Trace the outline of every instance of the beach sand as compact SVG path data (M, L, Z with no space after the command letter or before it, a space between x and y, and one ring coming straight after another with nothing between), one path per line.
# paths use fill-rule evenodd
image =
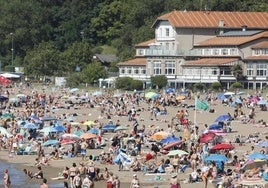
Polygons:
M122 171L118 171L118 165L105 165L96 163L101 170L106 167L116 175L118 175L121 182L121 187L125 188L130 186L130 182L134 173L137 174L141 182L141 187L145 188L150 187L166 188L170 187L168 180L171 176L164 176L162 181L155 181L153 176L147 176L142 172ZM233 132L227 134L224 138L224 142L231 142L235 146L235 150L236 155L241 156L247 151L249 151L251 146L256 145L253 143L247 143L241 146L237 144L233 143L235 136L239 134L245 136L252 134L258 133L259 137L263 139L267 136L267 128L256 127L250 124L244 124L238 121L232 121ZM235 107L223 106L220 101L212 101L211 108L215 109L215 113L211 113L207 111L199 111L195 112L192 108L188 108L189 114L189 118L192 122L196 122L200 129L204 129L204 124L212 124L216 118L220 115L228 113L233 114L234 108ZM159 116L159 120L150 120L150 112L146 110L138 115L138 119L139 125L145 125L147 129L153 126L166 129L172 117L174 117L177 111L184 108L180 107L168 106L167 108L168 114L164 116ZM52 160L49 162L49 166L42 166L44 174L50 184L63 182L63 180L50 180L54 177L57 177L59 172L66 166L70 167L72 163L77 163L81 162L81 157L76 157L74 158L66 158L58 160ZM0 151L0 159L10 163L16 164L16 167L22 170L25 168L35 172L37 171L37 167L33 165L36 155L15 155L11 158L8 156L7 151ZM100 113L99 108L82 108L78 109L70 108L72 109L59 110L55 111L55 115L59 115L63 113L69 114L74 113L78 114L75 121L77 122L89 120L97 120ZM179 173L179 177L183 188L190 188L194 186L196 188L203 187L203 182L191 184L182 182L188 177L191 170L187 169L185 173ZM256 120L261 120L259 119L267 120L267 112L260 111L260 109L256 107ZM112 117L112 121L116 122L119 118L121 125L130 125L133 123L128 121L127 117ZM108 151L110 143L108 143L105 149L101 149L87 150L87 156L92 154L97 155L103 151ZM106 187L106 181L96 181L94 186L98 188ZM148 104L142 101L138 108L148 109ZM186 100L182 103L189 104L194 104L195 100ZM108 139L116 133L107 133L103 136ZM29 179L30 182L37 183L41 183L40 180ZM183 136L183 132L182 131L174 133L177 136ZM107 123L108 119L100 119L101 122ZM250 110L243 108L244 112L247 114ZM261 148L256 147L256 151L260 151ZM214 187L214 184L209 184L209 187Z

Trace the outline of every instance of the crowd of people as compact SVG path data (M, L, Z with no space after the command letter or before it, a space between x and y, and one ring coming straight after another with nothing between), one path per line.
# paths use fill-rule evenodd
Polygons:
M210 131L207 125L198 125L194 123L189 111L196 110L191 104L184 105L182 100L178 100L175 93L171 94L158 94L158 98L147 98L139 93L123 94L115 97L113 92L108 91L102 94L94 96L74 94L76 102L64 99L65 96L70 94L66 91L61 91L58 95L48 94L40 92L33 91L19 97L19 101L15 105L9 101L3 101L1 115L3 125L10 135L1 134L0 141L0 149L7 149L10 156L24 154L35 151L37 171L33 172L24 168L24 173L30 178L43 179L41 187L46 187L47 180L42 168L50 165L51 161L67 158L81 158L80 164L74 163L70 166L65 166L58 176L51 180L63 180L64 186L74 188L83 187L93 188L96 181L106 181L107 188L120 188L120 177L107 168L100 168L106 165L118 165L118 171L129 170L134 173L130 188L140 187L140 182L136 173L140 172L160 174L169 173L171 177L169 182L172 188L180 187L179 174L189 170L189 176L186 181L190 183L203 182L205 188L210 180L222 182L221 186L228 187L233 186L243 178L261 178L267 171L263 168L243 170L242 166L246 163L248 155L256 152L255 148L241 156L236 155L229 149L214 151L210 149L215 145L221 143L223 139L221 135L217 135L211 141L201 142L199 136ZM255 104L248 104L249 100L240 98L242 102L235 104L234 114L230 116L227 123L223 121L222 134L227 134L233 131L229 124L233 120L242 120L245 115L243 109L249 109L247 123L256 123L255 109L259 107ZM79 122L76 126L72 125L74 119L82 114L72 113L58 113L55 109L64 109L68 112L70 108L77 109L85 109L86 116L90 114L92 110L97 109L97 114L92 125L81 126L86 120ZM62 144L63 134L86 133L93 128L99 130L94 137L88 139L75 137L69 145ZM155 133L165 132L170 137L175 137L182 142L167 149L163 149L167 143L161 143L158 138L154 138ZM101 130L106 123L112 124L116 127L122 126L120 119L127 122L126 128L110 134ZM55 127L59 120L63 123L64 131L55 132L40 136L40 131L45 127ZM208 162L204 159L212 153L222 154L228 158L228 162ZM50 139L60 141L49 151L43 144ZM166 154L172 149L178 149L186 152L183 154L177 154L170 157ZM22 122L35 124L37 128L27 129L23 128ZM90 149L102 148L104 150L96 155L90 154ZM28 151L21 149L24 144L29 144L32 150ZM185 98L190 101L193 94L189 89ZM209 102L213 104L213 97L209 94L204 94ZM222 102L230 104L234 101L232 97ZM41 120L45 117L55 117L47 122ZM10 96L15 94L15 89L9 89ZM171 114L169 108L176 108L175 113ZM267 154L267 148L262 148L263 154ZM165 128L158 126L165 123ZM229 140L231 144L237 140ZM143 114L148 114L147 120ZM256 144L261 140L256 139Z

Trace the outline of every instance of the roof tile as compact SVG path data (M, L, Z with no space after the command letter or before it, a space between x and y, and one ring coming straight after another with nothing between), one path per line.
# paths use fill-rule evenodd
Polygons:
M117 65L120 66L146 66L146 58L137 58L133 59L123 62L118 63Z
M237 58L204 58L200 59L192 61L188 61L182 66L216 66L225 65L229 64L238 60Z

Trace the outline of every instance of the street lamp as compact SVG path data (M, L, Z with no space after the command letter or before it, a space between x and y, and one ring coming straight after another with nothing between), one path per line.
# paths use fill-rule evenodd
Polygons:
M11 50L12 54L12 66L13 66L14 52L14 46L13 33L10 33L12 42L12 46Z
M82 42L84 42L84 32L82 30L80 33L82 37Z

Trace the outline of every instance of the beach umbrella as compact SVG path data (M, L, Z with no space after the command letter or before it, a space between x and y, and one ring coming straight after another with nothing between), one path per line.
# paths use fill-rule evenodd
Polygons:
M231 119L230 115L226 114L225 114L218 116L215 121L216 122L229 121Z
M24 124L22 128L27 129L37 129L37 128L36 124L32 123L28 123Z
M49 116L45 116L40 119L43 121L50 121L59 120L55 117Z
M49 126L47 127L46 127L40 130L40 132L43 132L45 136L46 135L49 135L51 133L55 133L59 132L55 127Z
M61 140L60 143L61 145L65 145L72 144L76 141L73 140Z
M159 97L159 94L158 94L154 92L148 92L145 94L145 98L149 98L153 99Z
M42 144L42 145L46 147L47 146L51 146L56 145L60 143L59 140L47 140L47 141Z
M112 124L108 124L102 127L103 132L104 131L114 131L116 127L117 126Z
M199 139L198 139L200 143L207 143L213 140L216 136L216 134L211 132L206 132L208 133L205 133L201 135L200 135Z
M176 97L176 100L184 100L186 97L184 95L180 95Z
M262 141L257 144L255 144L259 147L268 147L268 140L264 140L266 141Z
M255 152L251 154L247 157L248 160L252 160L259 159L264 160L268 159L268 155L256 152Z
M231 92L225 92L224 95L227 99L228 98L231 96L235 95L235 93Z
M102 92L100 91L96 91L92 93L93 96L97 96L102 95Z
M98 137L98 135L91 133L87 133L89 132L83 134L79 137L82 139L87 139L85 140L89 139L96 138Z
M15 103L20 101L20 99L16 97L12 97L14 98L10 98L9 101L11 103Z
M257 159L253 160L248 160L242 167L242 169L246 171L247 170L249 170L261 167L266 164L267 164L267 160L264 160Z
M5 96L1 95L0 96L0 101L2 102L8 100L9 98Z
M169 149L174 147L179 146L184 143L183 142L182 140L178 140L178 141L171 142L164 146L163 149L165 150L169 150Z
M67 128L61 125L56 125L55 128L58 132L65 131L66 129Z
M246 93L244 91L240 91L236 94L238 95L242 95Z
M223 93L220 93L217 97L217 99L222 100L227 99Z
M230 150L234 149L234 146L232 144L226 143L221 143L216 145L215 145L210 149L215 150Z
M61 137L62 139L67 140L78 140L81 138L75 134L64 133L66 134L62 134Z
M93 121L87 120L89 121L86 121L82 124L85 125L90 126L95 124L95 122Z
M161 132L157 132L153 134L150 138L154 140L161 140L169 136L170 134L170 133L163 131L159 131Z
M5 136L9 137L13 136L8 130L3 127L0 127L0 135L7 135Z
M86 132L92 133L98 135L100 131L98 128L92 128Z
M13 117L13 115L9 113L5 113L1 115L1 118L4 119L12 119Z
M268 103L266 100L261 100L256 103L259 105L267 105Z
M218 123L214 123L209 126L209 130L216 130L223 129L223 125L222 125Z
M73 88L68 91L71 93L73 93L80 90L77 88Z
M221 162L225 162L229 160L225 155L217 154L210 154L209 156L205 158L205 161L210 161Z
M168 156L172 156L179 155L179 156L184 155L188 155L188 152L187 152L183 150L171 150L173 151L168 151L170 152L166 155Z
M213 133L217 136L226 136L227 134L221 129L214 129L210 130L206 131L208 132L203 132L206 133Z
M172 142L174 142L180 140L178 137L173 136L169 136L165 138L160 141L160 143L165 144Z
M175 93L175 89L173 88L170 88L166 89L166 91L167 94L171 93Z
M115 132L124 130L128 130L128 127L120 125L121 126L117 126L114 130Z
M206 101L201 100L197 99L195 102L195 109L198 110L206 110L204 111L209 110L210 106Z
M82 131L76 131L72 134L74 134L80 137L80 136L84 134L84 132Z

